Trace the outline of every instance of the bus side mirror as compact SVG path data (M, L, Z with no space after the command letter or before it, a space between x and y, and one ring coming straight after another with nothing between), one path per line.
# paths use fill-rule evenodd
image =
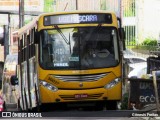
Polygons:
M126 50L125 41L126 38L124 28L118 28L119 36L123 43L123 50Z
M11 76L11 80L10 78L11 82L11 85L16 86L14 85L18 85L18 79L16 75Z
M125 33L124 28L119 28L118 31L119 31L119 35L121 40L125 41Z

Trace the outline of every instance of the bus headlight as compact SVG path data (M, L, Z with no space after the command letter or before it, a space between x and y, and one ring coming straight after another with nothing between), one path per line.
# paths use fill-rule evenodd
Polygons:
M45 81L40 81L40 85L42 85L47 88L47 89L55 92L58 91L58 88L55 86Z
M119 78L117 78L113 80L109 83L104 86L105 89L108 89L113 87L121 81L121 79Z

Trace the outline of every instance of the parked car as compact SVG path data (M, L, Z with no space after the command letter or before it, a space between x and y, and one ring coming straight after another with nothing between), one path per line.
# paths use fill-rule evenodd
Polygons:
M145 75L147 74L147 63L145 62L141 63L130 64L129 66L132 70L130 72L129 71L128 78L141 78Z
M126 63L127 62L129 64L141 63L146 62L146 58L133 55L124 55L124 59Z
M147 65L146 58L141 57L133 55L134 54L125 54L124 56L124 60L126 64L127 64L129 69L128 70L128 74L129 72L128 77L129 78L140 78L144 75L147 74Z

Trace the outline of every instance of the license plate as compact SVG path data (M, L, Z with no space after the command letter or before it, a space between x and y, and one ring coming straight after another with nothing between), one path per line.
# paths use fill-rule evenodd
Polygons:
M87 98L88 96L88 94L75 94L75 98L78 99Z

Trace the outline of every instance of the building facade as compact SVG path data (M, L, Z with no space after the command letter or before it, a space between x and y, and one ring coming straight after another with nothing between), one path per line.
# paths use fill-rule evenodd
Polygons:
M9 24L8 15L6 14L1 14L0 12L0 19L1 17L0 24L1 30L3 27L3 25L9 25L10 29L9 46L9 50L11 55L12 54L16 52L18 48L16 44L12 44L15 42L13 42L12 33L13 32L19 27L19 16L14 14L15 15L10 15L10 22ZM43 0L24 0L24 10L32 13L33 12L43 12L44 2ZM0 11L17 11L18 13L19 9L19 0L0 0ZM0 46L0 52L1 56L0 57L0 61L4 61L4 47L2 46ZM25 19L25 23L29 22L34 17L27 15L23 18Z
M160 36L160 27L157 26L160 26L160 0L121 0L124 2L122 2L123 22L123 26L125 27L126 33L127 42L129 43L131 41L136 41L137 44L142 43L145 39L158 40Z
M95 11L104 10L117 12L116 13L120 18L120 14L121 0L54 0L53 9L55 10L53 10L54 12L67 11L73 11L77 10L82 11Z

